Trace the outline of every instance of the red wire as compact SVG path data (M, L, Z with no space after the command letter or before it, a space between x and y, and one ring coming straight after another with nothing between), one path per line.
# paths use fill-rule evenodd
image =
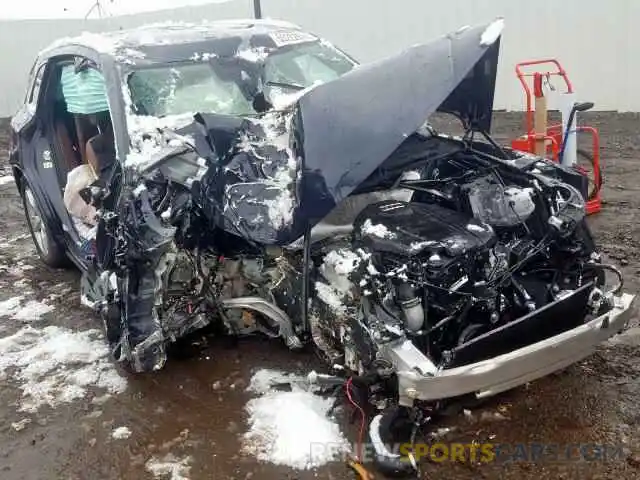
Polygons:
M351 395L352 379L353 378L349 378L346 383L345 386L347 397L350 403L360 412L361 418L361 423L359 432L358 436L357 451L357 461L362 463L362 452L364 432L366 420L366 416L364 411L353 399Z

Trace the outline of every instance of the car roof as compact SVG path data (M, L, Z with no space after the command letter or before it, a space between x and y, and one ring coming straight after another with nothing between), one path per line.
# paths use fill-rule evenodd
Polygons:
M90 49L99 54L113 57L117 63L130 65L162 63L193 59L197 59L197 55L208 56L232 56L247 51L246 57L255 56L256 52L266 51L280 48L289 44L316 41L320 38L304 31L300 27L292 23L278 20L238 19L197 23L171 22L152 24L131 29L100 33L85 32L78 36L58 39L40 53L40 58L55 56L62 51L67 52L74 49Z

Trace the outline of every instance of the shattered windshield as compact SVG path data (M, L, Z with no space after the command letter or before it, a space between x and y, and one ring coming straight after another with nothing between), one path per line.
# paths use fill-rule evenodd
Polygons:
M245 115L258 113L254 102L257 93L262 92L271 105L279 104L279 98L319 83L324 83L335 79L352 69L355 65L349 58L334 48L321 42L314 42L277 50L264 58L264 63L247 61L240 58L223 58L213 57L204 62L192 61L141 69L133 72L128 78L129 93L136 113L158 117L196 112L206 112L231 115Z
M318 83L325 83L335 79L346 73L354 67L353 62L336 49L322 43L307 44L272 54L266 59L264 73L266 86L265 91L267 98L271 98L281 93L289 93L293 90L300 90Z
M208 63L192 63L177 65L169 67L165 66L141 70L133 73L129 78L129 88L133 105L139 114L159 117L199 111L204 111L225 114L246 114L254 112L251 103L242 92L238 83L231 79L221 78Z

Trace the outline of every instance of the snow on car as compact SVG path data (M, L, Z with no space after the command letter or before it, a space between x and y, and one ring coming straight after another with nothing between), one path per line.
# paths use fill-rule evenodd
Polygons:
M310 343L374 410L369 432L382 464L394 471L411 465L383 447L394 442L391 425L414 424L425 406L467 394L490 396L556 371L591 354L602 341L627 328L635 296L622 293L622 275L613 267L602 263L585 219L586 180L577 171L498 145L490 135L494 91L503 22L464 28L430 43L415 46L387 59L362 66L325 40L288 23L250 20L192 25L172 24L59 40L36 58L24 106L13 119L11 160L37 251L44 262L57 267L70 258L82 271L81 298L101 315L114 357L136 371L159 370L165 365L167 344L211 323L229 336L260 333L281 339L293 350ZM461 139L439 133L427 123L435 111L457 115L467 132ZM618 285L606 287L606 272L619 277Z

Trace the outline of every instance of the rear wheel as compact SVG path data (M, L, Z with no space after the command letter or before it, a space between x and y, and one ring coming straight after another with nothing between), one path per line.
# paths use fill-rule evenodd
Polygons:
M22 197L23 205L28 226L35 246L39 256L44 263L54 268L64 267L69 265L69 261L63 248L57 243L52 234L37 203L34 195L29 185L26 182L22 191Z

